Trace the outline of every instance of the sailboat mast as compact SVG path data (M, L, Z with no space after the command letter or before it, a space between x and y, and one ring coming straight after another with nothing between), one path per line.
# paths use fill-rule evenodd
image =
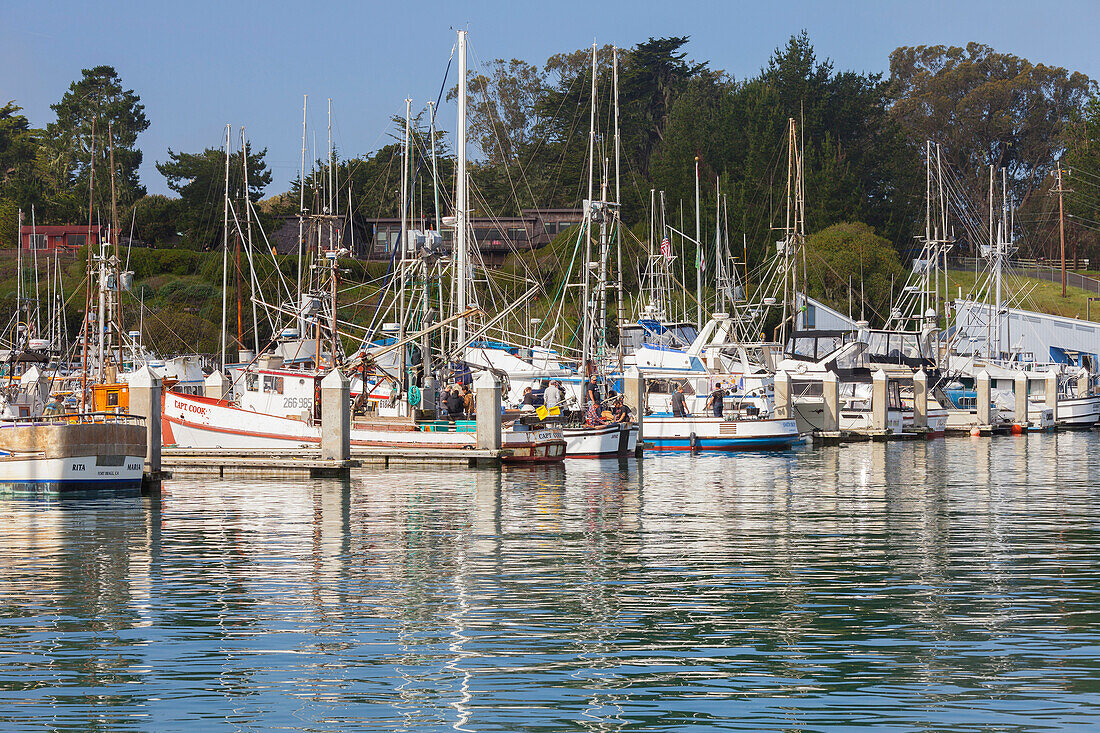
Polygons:
M615 226L616 248L616 294L617 300L616 319L616 332L618 371L622 374L623 366L623 351L621 327L624 315L622 248L620 168L619 97L617 48L612 46L613 76L615 183Z
M121 367L122 331L121 297L122 287L120 267L121 263L119 245L119 229L117 211L117 194L116 194L113 139L113 124L109 122L108 129L110 178L112 214L111 223L111 237L114 246L113 259L110 265L115 277L115 288L107 293L109 301L112 320L117 335L118 357L119 365ZM108 338L107 342L109 349L112 341ZM114 359L114 355L109 358Z
M695 273L696 285L697 319L696 323L698 331L702 329L702 284L701 269L703 258L701 235L700 194L700 163L698 154L695 158L695 238L697 250L697 262L700 266Z
M248 162L249 148L244 127L241 128L242 146L243 190L243 201L246 213L247 249L250 267L252 267L253 248L252 231L252 203L250 197L248 170ZM252 314L253 336L253 350L255 354L260 347L258 335L258 326L257 307L255 293L251 293L254 297L250 297ZM238 268L238 278L241 276ZM250 276L250 287L252 281Z
M227 123L226 130L226 146L223 211L224 226L223 231L222 306L221 333L221 367L224 372L226 368L227 305L228 279L228 246L229 224L229 184L231 132L231 126Z
M467 251L467 172L466 147L467 125L466 118L467 96L467 44L466 31L458 30L458 53L459 57L458 82L458 108L456 149L457 163L456 198L455 224L456 268L455 278L457 282L456 309L459 314L464 314L467 308L467 282L468 274ZM465 315L460 315L457 325L457 342L460 346L466 342L467 325Z
M411 98L406 98L406 114L402 156L401 189L401 229L399 237L399 244L401 248L400 259L398 330L398 340L403 341L405 336L406 298L405 290L407 277L406 262L408 246L408 230L407 213L409 206L408 202L410 193L409 166L410 153L409 146L409 131L411 112ZM401 367L400 382L403 392L406 382L406 361L407 347L401 347Z
M306 130L308 94L303 96L302 145L301 149L300 186L299 219L298 254L297 267L297 285L296 296L299 300L297 307L301 307L302 281L302 261L304 253L304 224L306 212L304 201L306 183L305 178L305 160L307 140Z
M580 375L582 379L580 409L583 415L587 408L587 391L588 365L592 349L589 321L589 312L592 300L590 288L591 262L591 235L593 188L593 179L595 160L596 74L596 55L597 47L594 42L592 49L591 68L591 89L588 186L587 208L581 243L584 249L582 301L580 316L582 332L582 347Z

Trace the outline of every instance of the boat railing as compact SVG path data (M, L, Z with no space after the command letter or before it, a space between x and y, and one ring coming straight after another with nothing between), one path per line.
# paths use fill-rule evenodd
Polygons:
M65 413L61 414L5 418L0 421L0 426L56 424L123 424L144 425L147 417L124 413L102 412L86 412L84 413Z

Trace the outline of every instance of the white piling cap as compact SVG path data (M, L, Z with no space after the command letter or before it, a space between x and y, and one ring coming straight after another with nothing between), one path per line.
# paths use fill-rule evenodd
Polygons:
M160 386L162 381L149 366L145 365L131 373L128 383L130 387L145 387Z
M474 381L473 387L476 389L493 388L500 386L495 376L490 371L482 371Z
M349 380L345 377L339 369L333 369L321 380L321 389L342 389L349 388L350 384Z

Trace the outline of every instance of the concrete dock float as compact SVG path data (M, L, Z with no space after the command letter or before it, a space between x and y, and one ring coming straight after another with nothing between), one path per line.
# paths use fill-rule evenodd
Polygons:
M353 446L348 460L322 458L320 449L305 448L291 452L276 450L202 449L167 447L162 450L161 464L164 471L172 474L199 473L226 476L294 476L324 477L349 475L352 469L415 465L444 465L474 467L485 465L498 465L505 451L481 449L431 449Z

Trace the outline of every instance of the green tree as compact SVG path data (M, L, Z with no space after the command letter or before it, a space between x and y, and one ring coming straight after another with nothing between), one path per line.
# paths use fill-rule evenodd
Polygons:
M840 222L809 236L806 248L806 271L810 294L842 312L847 312L850 303L854 313L865 312L869 321L878 324L884 323L889 314L893 298L892 288L904 284L905 273L896 251L888 240L876 234L873 228L861 222ZM861 305L862 294L864 309Z
M788 119L795 119L804 156L807 199L807 227L813 231L843 220L867 220L900 248L909 244L917 211L915 193L921 171L916 153L887 114L882 79L877 75L835 71L829 61L819 61L807 35L802 33L774 52L767 66L757 76L738 83L720 72L703 71L694 76L673 103L663 140L654 153L651 170L654 181L666 190L669 202L694 200L694 157L699 156L705 210L714 211L715 178L720 178L723 193L728 197L730 233L746 233L752 260L767 255L785 210Z
M470 137L481 151L485 161L491 165L515 163L518 152L527 150L534 140L539 121L538 103L544 91L545 73L536 66L523 61L497 59L487 64L487 73L479 74L471 72L468 87L470 99ZM452 90L447 99L453 99L457 90Z
M156 194L142 197L123 215L120 224L124 234L129 232L129 227L132 222L135 239L151 246L170 244L179 232L177 227L180 217L181 199Z
M157 169L166 179L168 187L180 195L178 206L178 230L183 236L183 243L190 248L209 249L218 245L222 222L225 181L226 153L222 149L209 148L199 153L185 153L168 150L168 160L156 164ZM256 152L249 144L247 153L248 169L248 196L253 204L259 201L273 177L265 162L266 148ZM238 151L229 157L229 187L231 202L243 227L246 213L242 202L243 177L242 152Z
M82 70L82 78L73 82L59 103L52 105L58 119L47 126L42 167L55 191L58 215L75 220L86 200L93 164L95 169L94 197L99 206L109 206L111 199L111 173L108 163L113 149L115 188L120 208L127 206L145 194L138 173L142 160L142 152L137 147L137 137L150 126L139 97L132 89L126 90L114 67L104 65Z
M705 70L706 64L689 63L686 59L687 53L681 50L689 41L689 36L663 38L652 38L633 47L625 56L620 77L620 105L621 109L620 136L624 147L642 176L648 178L650 157L657 144L664 138L668 112L674 100L685 88L689 80Z
M31 130L28 119L20 113L21 108L12 101L0 107L0 247L13 248L17 241L18 208L28 207L37 201L36 188L35 164L37 152L37 141L35 131Z
M1093 96L1068 127L1063 165L1064 206L1066 213L1066 241L1067 256L1086 256L1093 260L1100 258L1100 96ZM1057 222L1057 196L1048 190L1049 196L1043 197L1044 208L1048 209L1045 221ZM1057 234L1052 231L1045 239L1050 243L1043 254L1054 257L1059 255ZM1054 185L1053 176L1048 179L1048 184Z
M960 183L971 202L980 208L987 195L988 165L1006 169L1017 203L1035 191L1062 153L1065 127L1087 100L1095 85L1086 75L1040 64L974 42L964 47L928 46L900 47L891 54L889 89L892 116L900 123L913 144L921 146L927 138L942 144L948 163L961 172Z

